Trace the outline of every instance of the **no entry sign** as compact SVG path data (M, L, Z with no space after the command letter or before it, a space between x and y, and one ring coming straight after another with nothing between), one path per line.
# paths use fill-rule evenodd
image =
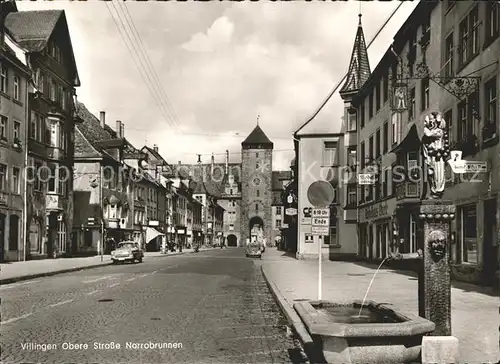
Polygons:
M334 200L335 196L335 190L329 182L325 181L314 181L309 187L307 192L307 196L310 203L315 207L320 208L329 206Z

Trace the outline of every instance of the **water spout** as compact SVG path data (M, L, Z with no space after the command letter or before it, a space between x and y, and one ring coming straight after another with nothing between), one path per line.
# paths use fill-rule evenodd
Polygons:
M389 257L387 257L382 260L382 261L373 275L366 292L361 305L358 315L359 318L360 316L363 308L367 297L373 282L379 270L384 263L388 258Z

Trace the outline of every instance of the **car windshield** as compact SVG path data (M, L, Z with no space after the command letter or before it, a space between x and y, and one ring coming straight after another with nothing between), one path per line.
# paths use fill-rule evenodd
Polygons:
M124 242L126 243L120 243L118 246L118 248L124 248L131 249L136 248L136 244L128 242Z

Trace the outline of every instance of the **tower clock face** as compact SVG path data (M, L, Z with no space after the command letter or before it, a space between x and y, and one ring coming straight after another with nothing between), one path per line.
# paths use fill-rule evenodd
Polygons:
M254 186L259 186L261 182L260 178L258 177L254 177L252 181Z

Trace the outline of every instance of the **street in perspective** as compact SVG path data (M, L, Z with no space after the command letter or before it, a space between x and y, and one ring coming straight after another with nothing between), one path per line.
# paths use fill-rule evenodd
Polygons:
M500 1L330 2L217 2L27 2L0 0L0 315L2 363L247 363L416 364L500 363Z

